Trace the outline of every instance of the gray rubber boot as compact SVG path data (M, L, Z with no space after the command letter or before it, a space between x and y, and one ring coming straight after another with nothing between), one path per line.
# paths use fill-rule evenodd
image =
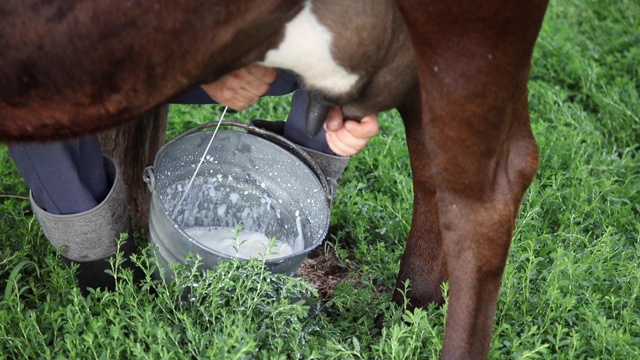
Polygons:
M129 260L129 256L133 253L134 247L129 217L126 189L121 172L113 159L104 155L105 171L109 181L113 184L107 196L99 205L92 209L81 213L64 215L52 214L39 207L30 195L31 204L46 237L56 249L65 246L62 251L63 259L68 266L73 262L79 265L75 276L84 295L88 294L88 288L101 288L111 290L115 289L115 280L112 275L105 273L106 269L111 269L109 259L115 256L117 249L117 242L122 232L130 235L119 251L124 254L125 263L121 266L134 269L134 280L140 277L141 273Z
M335 197L337 188L337 183L345 169L351 157L345 157L328 154L298 145L299 148L307 153L316 163L326 178L329 186L329 191L332 202ZM273 121L256 119L250 122L251 125L277 134L282 135L284 131L285 121Z
M316 162L326 178L329 186L330 197L332 202L336 195L338 181L345 169L351 157L345 157L328 154L301 146L299 147L304 151Z

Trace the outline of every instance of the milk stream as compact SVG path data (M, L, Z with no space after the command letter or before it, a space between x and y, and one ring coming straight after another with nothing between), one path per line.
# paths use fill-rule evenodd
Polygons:
M173 213L173 217L175 218L181 204L185 199L202 164L206 156L217 133L221 123L225 115L228 108L226 105L219 119L216 127L210 139L206 148L203 153L201 158L186 188L182 197L178 203L175 207Z
M193 227L183 229L191 237L206 248L222 253L229 256L247 260L252 258L265 259L275 259L293 254L293 249L288 243L277 240L273 243L267 236L261 233L245 230L241 230L236 234L235 229L223 227Z

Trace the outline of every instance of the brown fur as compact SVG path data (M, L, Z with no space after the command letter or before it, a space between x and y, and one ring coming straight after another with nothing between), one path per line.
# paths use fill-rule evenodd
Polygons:
M529 123L527 96L527 82L532 52L547 4L546 0L530 1L424 1L396 0L406 21L414 48L420 81L421 97L419 104L408 104L401 110L406 126L414 180L415 203L412 226L398 281L412 280L409 296L412 306L424 306L430 301L443 302L438 284L448 278L450 282L449 299L444 345L441 357L445 359L487 358L498 293L519 205L537 169L538 153Z
M347 115L354 117L398 106L405 124L414 182L413 222L398 278L399 289L410 278L409 305L422 307L431 302L442 303L441 282L450 280L449 304L442 359L485 358L488 353L498 293L519 205L537 169L538 153L528 120L527 83L533 47L547 6L547 0L520 1L498 0L480 2L467 0L435 1L397 0L399 13L392 2L372 1L315 0L314 10L338 36L333 54L347 68L364 77L351 92L333 102L341 104ZM206 79L213 79L233 69L261 58L267 49L277 43L283 23L300 10L301 1L270 0L136 1L125 2L83 1L6 0L0 3L0 48L4 51L0 60L0 140L50 139L96 131L139 116L143 112ZM402 301L399 291L393 299Z
M202 0L198 1L174 0L105 1L101 0L7 0L0 2L0 128L0 141L57 139L98 131L138 117L147 110L206 80L214 79L234 69L261 59L266 50L276 43L284 24L301 9L302 0Z

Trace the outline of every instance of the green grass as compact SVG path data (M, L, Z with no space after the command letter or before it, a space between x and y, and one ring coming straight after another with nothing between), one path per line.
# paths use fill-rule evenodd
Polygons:
M125 271L117 293L95 293L84 299L73 285L73 276L44 237L23 196L28 194L4 147L0 149L0 328L0 358L231 358L408 359L438 356L442 339L445 307L405 312L388 301L411 222L412 186L402 124L395 111L380 115L381 133L366 150L352 160L341 181L326 249L334 250L351 275L337 287L327 306L333 316L309 313L305 305L288 301L292 297L314 293L302 280L267 274L259 263L226 263L204 274L193 271L193 265L182 265L173 284L156 284L158 296L134 289ZM523 203L499 299L490 358L574 358L640 359L640 105L640 6L637 1L552 1L535 53L530 85L532 122L541 152L541 168ZM202 122L216 120L221 110L216 106L173 106L170 116L170 138ZM289 98L268 98L250 110L227 116L244 121L255 117L277 119L286 117ZM380 332L373 328L374 317L384 311L386 327ZM183 287L195 284L188 299L183 297ZM139 260L151 271L153 264L141 256ZM146 289L153 285L150 279L142 285Z

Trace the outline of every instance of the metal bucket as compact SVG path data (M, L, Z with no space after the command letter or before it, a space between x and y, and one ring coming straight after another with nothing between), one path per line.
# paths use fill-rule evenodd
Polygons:
M170 279L173 275L168 264L184 262L189 253L198 254L202 259L204 268L211 268L221 261L236 257L205 246L187 233L186 229L194 227L219 227L234 228L239 226L288 243L294 252L287 256L265 260L266 268L273 272L291 275L295 274L308 253L322 242L327 232L330 220L329 190L326 179L317 165L307 154L285 138L261 129L234 122L223 122L222 125L244 128L250 132L231 130L218 131L184 200L180 201L211 138L212 132L200 131L218 123L208 123L190 130L164 145L157 154L153 165L145 169L144 179L152 195L149 218L149 230L150 240L154 244L158 261Z

